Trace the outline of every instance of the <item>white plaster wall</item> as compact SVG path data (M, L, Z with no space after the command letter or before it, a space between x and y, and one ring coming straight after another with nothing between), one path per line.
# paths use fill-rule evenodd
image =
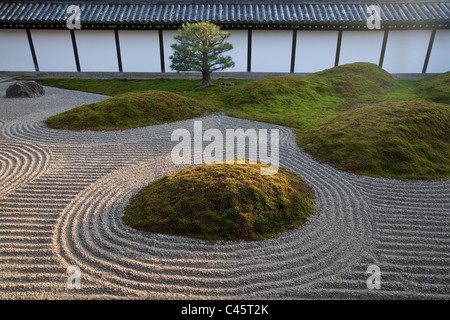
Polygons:
M442 73L450 71L450 30L437 30L435 36L433 45L426 73Z
M289 72L291 64L292 44L292 37L293 31L253 30L252 35L251 72Z
M390 31L388 37L385 54L384 62L382 68L391 73L421 73L422 71L431 34L431 30L417 30L411 31Z
M121 53L123 72L161 72L159 41L159 36L157 31L137 31L119 30L119 40Z
M315 72L330 68L334 66L337 42L338 32L336 31L297 31L297 41L295 65L294 72Z
M76 38L81 70L83 72L89 71L94 72L118 72L118 64L116 47L115 42L114 31L110 30L76 30L75 33Z
M387 44L383 68L392 73L421 73L431 33L430 29L412 31L390 31ZM291 59L292 31L280 31L254 30L252 42L252 72L289 72ZM157 31L119 31L123 68L125 72L160 72L159 40ZM337 31L298 31L297 40L295 72L314 72L333 67L337 41ZM76 30L75 32L82 71L118 71L117 55L113 31ZM31 30L33 40L40 70L45 71L76 71L70 34L68 30ZM378 63L384 33L380 31L343 31L340 64L362 61ZM0 30L0 71L34 71L34 66L25 30ZM450 30L437 30L435 39L428 66L427 72L432 73L446 72L450 70ZM236 64L235 68L224 71L247 71L247 30L232 30L228 40L235 48L229 52ZM178 31L163 31L166 72L171 72L169 56L173 53L170 45L175 42L173 38Z
M170 69L171 61L169 58L173 53L173 49L170 46L175 43L174 37L177 33L177 31L175 30L166 30L168 31L163 31L164 56L165 66L165 71L168 72L175 72L177 71Z
M77 71L72 42L69 30L30 30L31 34L39 67L40 71Z
M0 29L0 71L35 71L34 65L27 37L25 30L12 30Z
M230 72L247 72L247 61L248 39L248 30L230 30L230 37L225 41L233 44L233 49L223 54L233 57L231 58L235 63L235 67L223 70L225 72L229 71Z
M378 64L380 56L384 33L383 31L343 31L342 36L341 49L340 53L339 64L345 64L357 62L366 62Z

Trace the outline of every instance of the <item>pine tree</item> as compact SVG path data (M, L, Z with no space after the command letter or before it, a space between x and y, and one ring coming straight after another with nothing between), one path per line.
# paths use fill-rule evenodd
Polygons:
M224 56L223 53L230 50L234 47L225 41L231 34L222 30L216 25L207 21L192 24L188 23L182 25L182 28L178 30L178 34L174 38L177 42L171 46L174 50L173 54L170 58L172 62L170 67L177 71L200 71L202 74L202 88L211 85L211 73L217 71L232 67L235 65L230 56Z

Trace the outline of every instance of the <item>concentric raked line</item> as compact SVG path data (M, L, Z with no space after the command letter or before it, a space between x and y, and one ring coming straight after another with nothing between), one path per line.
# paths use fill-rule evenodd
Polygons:
M24 291L28 293L28 298L62 298L66 292L65 282L66 278L64 271L54 258L51 242L54 227L60 212L74 196L78 193L77 188L84 188L97 179L89 174L83 174L83 180L79 182L68 175L61 166L60 155L57 154L46 172L32 180L26 181L25 179L12 191L0 198L0 253L0 270L3 278L0 284L0 291L5 298L16 298L24 296L19 292ZM90 288L88 277L84 280L85 288ZM17 142L10 142L10 146L21 145L28 146ZM97 168L95 173L100 172L104 168ZM20 172L13 173L20 176ZM107 289L104 294L108 294Z
M420 292L420 298L430 299L446 297L450 292L450 255L448 250L450 243L448 236L450 229L450 181L405 181L357 176L353 176L351 180L360 187L372 210L374 216L375 246L374 252L378 258L378 265L386 276L385 286L389 291L390 296L396 298L408 297L411 292ZM396 291L395 283L401 284L403 290Z
M308 161L314 162L311 157L305 154L299 154L297 146L293 146L293 154L285 153L283 159L285 167L298 174L311 185L316 186L320 185L317 179L323 179L323 183L329 188L333 183L333 177L337 177L337 183L332 187L339 191L339 196L330 197L330 194L324 198L333 199L335 202L344 201L348 204L339 212L342 215L333 217L331 214L325 218L329 224L327 228L333 231L333 227L346 228L344 232L340 231L336 234L330 233L330 238L326 240L331 243L337 243L336 247L342 249L342 254L352 255L352 251L355 256L353 259L347 259L354 264L363 256L371 256L371 249L368 245L371 241L371 220L367 205L357 189L355 191L346 181L346 174L325 165L313 170L307 165ZM316 197L319 201L324 197L320 195L325 188L315 187ZM328 275L336 274L336 270L323 268ZM345 239L340 234L344 234L348 237L340 243L336 240L340 238ZM330 211L329 207L325 208L328 215ZM359 200L352 205L355 199ZM349 250L353 246L355 250ZM313 250L321 250L314 247ZM358 280L362 284L364 281Z
M83 130L79 131L59 130L47 128L43 121L53 115L61 112L61 108L56 107L54 108L41 110L33 113L24 115L10 121L4 125L3 131L6 138L17 140L31 142L48 145L52 145L56 144L63 145L71 144L75 145L79 144L112 145L120 143L149 142L153 144L157 142L164 144L170 141L172 132L176 129L181 128L192 129L194 121L202 121L205 130L209 127L214 128L217 126L220 128L267 128L282 128L281 126L269 125L259 122L254 122L254 127L248 127L248 120L244 120L221 116L214 116L203 117L170 123L131 129L107 131L89 131ZM291 140L286 138L292 137L292 132L289 130L280 130L280 142Z
M317 264L329 264L329 260L343 261L352 256L350 248L351 239L345 239L343 249L336 243L337 231L328 225L322 227L322 232L317 232L321 227L312 228L312 234L302 240L316 240L303 242L297 240L299 235L294 232L285 234L281 238L260 243L232 244L217 246L175 237L161 237L156 241L153 236L141 235L121 225L117 214L113 220L106 210L105 199L110 199L111 190L101 191L109 184L103 180L90 189L97 192L93 200L85 195L81 198L86 205L78 213L77 218L73 218L77 209L83 206L73 203L70 210L76 210L66 217L65 224L57 230L71 230L72 235L62 236L61 232L57 239L66 240L69 245L61 251L68 255L78 256L88 260L83 262L84 265L92 264L97 266L102 263L110 265L112 260L119 265L117 254L125 257L127 252L134 258L120 261L127 271L140 279L133 286L141 289L145 279L149 279L148 270L176 272L178 268L182 270L184 276L178 278L183 287L187 285L191 292L203 284L207 295L220 293L235 296L249 291L262 292L275 284L284 287L286 283L281 279L292 277L292 273L298 273L299 259L298 246L304 247L302 268L311 283L315 276L320 278L327 275L320 271L309 269L317 269ZM110 187L116 194L127 193L126 179L122 179L122 185L114 177L109 179L114 182ZM162 288L175 281L176 276L159 275L159 279L165 278ZM344 196L341 202L339 192L334 199L338 203L348 204L349 200ZM157 283L151 282L146 290L156 290ZM195 260L191 262L192 251L199 245L201 250L195 251ZM148 255L150 251L157 256L142 260L142 255ZM343 211L343 204L329 212ZM161 267L161 263L166 264L170 262L174 264L169 268ZM119 172L118 176L130 177L130 173ZM118 268L117 277L123 277L123 270ZM309 281L297 277L298 283L302 284ZM142 241L137 242L130 239L130 231L133 239L137 237ZM202 268L208 261L214 267ZM142 251L148 242L152 244L146 246L148 251ZM161 248L155 249L155 240ZM129 169L135 172L139 169L134 167ZM198 290L194 294L206 294ZM334 202L329 202L330 208L334 206ZM114 221L114 225L110 228L110 221ZM321 242L320 234L326 238ZM113 203L119 199L107 200ZM84 221L84 226L80 226L80 221ZM107 251L114 247L113 253ZM86 252L95 252L91 256ZM153 264L145 265L150 260ZM316 257L311 256L315 250ZM127 280L126 287L131 286ZM135 261L140 256L141 261ZM334 239L331 243L328 238ZM201 278L197 277L200 271ZM344 215L340 214L340 220ZM136 176L132 181L136 181Z
M22 184L27 183L43 174L48 168L51 158L50 151L38 145L27 143L28 144L0 141L0 198L4 195L13 190Z
M85 130L77 131L53 129L48 128L43 121L49 117L60 112L60 108L54 108L52 109L47 109L37 112L19 117L6 123L3 128L4 136L8 138L23 141L32 141L36 143L52 145L55 144L64 145L71 144L75 145L80 144L111 145L119 143L127 143L147 141L154 143L160 140L165 142L170 141L171 133L179 126L183 126L184 122L158 125L130 129L107 131L89 131ZM188 124L191 121L187 120Z
M78 211L80 204L73 201L64 212L58 225L57 231L54 239L54 243L56 250L60 255L64 265L78 263L83 271L83 274L94 274L103 278L106 276L105 272L109 272L108 269L114 269L120 260L120 255L111 261L102 261L100 257L92 257L82 249L73 253L73 248L70 247L71 245L76 247L79 245L75 242L79 236L77 232L78 227L73 225L72 222L83 218L78 217ZM129 285L135 284L135 281L127 281L123 278L112 276L114 277L107 277L111 281L110 285L114 285L115 289L121 293L121 295L134 296L139 295L143 291L138 291L132 288L121 287L118 283L125 282ZM89 188L80 194L85 200L85 202L90 202L89 193L96 189L97 185L92 188ZM95 267L91 267L89 262L92 258L97 265ZM155 161L150 161L150 167L155 167ZM127 177L122 177L123 180L130 181L136 181L134 180L128 180L129 176ZM103 268L99 271L98 267L100 264ZM160 298L164 298L165 294L161 294ZM102 183L100 185L104 184L105 179L102 179ZM82 263L79 263L78 259L82 259ZM94 208L98 206L98 204L94 204ZM165 159L164 163L167 163L167 159ZM161 288L161 292L164 292L163 288Z
M93 210L96 211L100 208L97 207ZM166 288L161 288L166 291L168 289ZM154 167L154 163L150 166ZM165 162L167 162L166 160Z
M32 158L39 148L52 155L52 164L37 176L19 183L1 197L0 222L4 227L0 234L1 298L155 298L162 299L185 298L388 298L449 298L449 274L448 233L450 229L448 181L420 182L401 182L391 179L369 178L345 173L317 161L297 148L293 132L283 127L222 116L210 116L162 125L110 132L76 132L46 129L41 123L45 118L77 105L101 100L105 97L63 90L49 89L50 96L35 100L8 100L8 116L0 121L1 142L6 151L0 159L2 167L1 176L12 184L30 171L26 165L19 169L15 164ZM298 175L315 189L317 211L306 224L295 230L283 233L280 237L259 242L235 242L213 243L173 236L141 233L122 224L121 216L130 198L143 186L160 176L181 169L172 165L167 157L173 144L170 140L170 133L177 128L192 130L194 120L202 120L204 129L251 128L278 128L280 132L280 165ZM64 271L68 264L79 264L82 270L82 290L67 291ZM382 269L382 291L369 291L366 286L366 267L374 262Z
M22 180L13 193L9 192L0 201L0 223L3 228L0 229L0 269L2 276L0 291L12 298L20 297L19 291L27 291L29 297L50 298L62 298L68 295L74 297L67 290L65 286L66 277L64 273L65 267L56 264L50 244L55 223L61 211L77 193L98 179L106 173L127 164L136 162L136 158L141 159L150 158L155 150L160 153L157 146L148 147L144 146L135 148L120 146L116 148L77 145L76 148L66 148L62 146L50 146L54 154L52 164L45 173L33 180ZM102 296L108 297L110 288L101 287L97 282L94 287L87 274L83 279L83 293L76 296L81 297L93 296L90 292L97 290L102 290ZM9 171L5 169L8 173L4 175L9 177L25 175L23 171ZM108 150L112 148L116 155L120 155L108 163L109 157ZM4 144L14 146L26 146L29 144L16 141Z

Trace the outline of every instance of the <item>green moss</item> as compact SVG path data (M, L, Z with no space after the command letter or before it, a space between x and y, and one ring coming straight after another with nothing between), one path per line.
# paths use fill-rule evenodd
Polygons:
M237 87L227 92L223 93L222 98L231 116L274 123L296 128L309 128L319 125L335 116L344 108L352 107L355 103L370 102L382 99L384 95L388 95L402 88L388 73L374 64L366 63L357 63L344 65L329 69L303 77L275 77L258 80Z
M343 170L364 175L389 177L407 180L414 179L437 179L450 177L450 148L449 143L450 129L450 113L448 105L422 101L388 101L363 106L343 112L331 120L306 134L300 135L298 141L305 150L318 158L326 161Z
M295 175L281 168L276 175L260 175L261 164L207 164L186 169L171 175L166 176L148 185L132 198L123 218L124 223L134 228L149 232L176 235L209 240L260 240L275 236L281 232L296 228L305 222L314 209L314 195L312 190L305 182Z
M152 125L193 118L202 115L204 111L201 103L195 100L175 94L167 92L149 90L151 91L134 92L118 95L100 102L81 106L67 111L49 118L45 122L48 127L59 129L82 130L111 130L131 128L142 126Z
M43 78L41 79L36 79L36 81L43 85L50 86L55 86L66 89L102 94L110 96L114 96L129 92L154 90L165 91L180 94L187 90L194 89L196 85L200 85L201 82L183 79L162 79L140 80L116 79L62 79L58 78L50 79Z
M436 148L433 135L424 135L435 122L425 124L420 131L410 125L387 125L391 119L380 114L373 114L373 109L365 107L381 102L388 106L395 106L402 101L412 101L406 105L417 106L410 110L417 117L425 117L437 115L430 109L442 110L442 105L429 105L429 101L444 103L447 109L450 102L450 72L419 80L395 80L385 71L374 64L366 63L353 63L332 68L304 77L274 77L257 80L231 80L237 85L233 87L196 89L201 84L200 80L160 79L146 80L57 80L47 79L45 84L49 85L53 84L69 88L113 95L126 91L132 91L145 88L165 90L193 99L207 111L218 111L235 117L283 125L292 128L296 133L297 143L307 151L343 170L362 174L403 179L428 179L448 177L446 157L448 154L449 142L445 139L447 131L438 130L436 134L442 134ZM113 119L117 123L108 125L113 128L128 128L128 122L121 122L122 117L127 116L127 112L123 110L125 114ZM68 122L77 122L79 117L76 113L67 118L63 128L68 127ZM89 128L92 115L84 114L84 128ZM352 127L347 128L354 121L360 121L359 131ZM371 136L366 131L372 127L375 134ZM144 125L157 123L150 119ZM320 144L307 145L320 140ZM387 143L383 144L379 140L384 138ZM174 121L179 118L169 119L166 121ZM382 110L388 112L389 107ZM394 138L401 135L402 139ZM410 130L408 134L403 131Z
M309 76L311 82L313 82L315 87L327 88L322 90L326 94L340 97L352 101L356 100L360 101L366 97L370 99L375 95L385 94L399 88L399 84L395 81L389 73L376 65L371 63L361 63L345 64L319 72L313 74Z
M127 79L72 79L50 78L33 79L39 83L46 86L52 86L67 89L114 96L125 93L137 91L145 91L152 90L165 91L182 95L194 98L201 98L208 97L213 98L216 93L228 89L227 87L220 88L218 87L211 87L200 89L197 88L201 85L201 80L189 79L164 79L166 78L133 80ZM231 82L237 85L251 82L251 80L241 79L218 79L211 81L215 84L219 84L226 81Z
M418 85L416 90L420 95L424 96L428 100L443 103L450 104L450 71L448 72L431 77L427 78L421 80L419 85Z
M399 84L385 71L372 63L356 63L343 65L312 74L304 77L296 77L290 76L265 78L237 87L224 94L223 98L226 103L234 107L239 108L247 104L264 104L271 101L275 101L282 97L300 100L304 103L315 105L322 102L331 99L334 103L348 102L355 99L359 101L365 97L371 97L375 94L384 94L399 88Z

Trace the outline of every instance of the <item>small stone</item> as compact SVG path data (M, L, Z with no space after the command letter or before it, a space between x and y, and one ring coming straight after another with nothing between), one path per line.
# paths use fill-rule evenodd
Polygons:
M347 162L349 163L346 163L342 166L347 169L350 169L355 165L351 162Z
M226 86L234 86L235 84L231 82L223 82L219 85Z
M30 98L43 96L45 93L44 87L34 81L18 81L12 85L7 88L6 93L6 97L28 97Z

